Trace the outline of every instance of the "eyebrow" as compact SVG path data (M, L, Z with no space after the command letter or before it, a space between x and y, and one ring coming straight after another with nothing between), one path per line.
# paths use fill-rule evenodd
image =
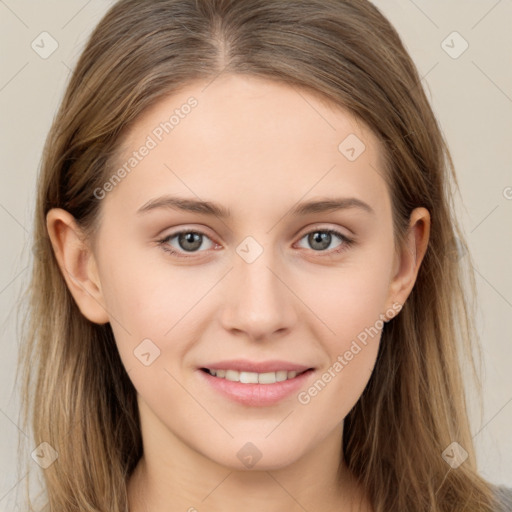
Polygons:
M165 195L149 200L137 210L137 214L147 213L156 209L167 208L212 216L216 216L223 219L231 217L231 211L222 206L213 202ZM375 211L366 202L354 197L339 197L313 200L301 203L292 208L290 212L291 216L303 216L314 213L332 212L332 211L356 208L375 216Z

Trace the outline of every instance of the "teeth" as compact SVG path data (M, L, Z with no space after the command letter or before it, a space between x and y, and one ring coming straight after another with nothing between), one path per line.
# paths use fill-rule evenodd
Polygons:
M296 377L298 373L297 371L287 371L283 370L275 372L260 373L231 370L212 370L208 369L208 371L211 375L234 382L248 383L271 384L291 379Z
M276 382L277 378L276 372L269 372L267 373L262 373L258 375L258 382L262 384L272 384Z
M239 372L237 371L231 370L227 370L226 373L226 377L225 375L226 380L235 381L239 381Z
M258 373L248 372L240 372L239 375L239 381L243 383L258 383L258 379L259 375Z
M287 377L288 372L286 371L277 371L276 374L276 381L279 382L286 380L287 380L288 376Z

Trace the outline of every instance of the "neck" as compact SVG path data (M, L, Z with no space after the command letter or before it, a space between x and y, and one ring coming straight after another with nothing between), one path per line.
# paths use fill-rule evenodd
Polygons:
M199 512L206 509L213 512L258 511L276 512L284 510L291 512L316 511L356 512L370 510L358 485L344 464L341 454L342 424L305 456L277 469L268 470L260 469L242 470L221 465L194 450L164 428L159 432L152 425L151 436L144 436L144 424L142 428L144 453L128 482L129 512Z

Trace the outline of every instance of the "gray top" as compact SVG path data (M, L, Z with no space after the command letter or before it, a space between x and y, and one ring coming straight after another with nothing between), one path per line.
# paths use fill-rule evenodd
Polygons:
M512 512L512 488L508 488L503 486L498 486L500 487L496 487L496 495L500 503L500 507L495 512Z

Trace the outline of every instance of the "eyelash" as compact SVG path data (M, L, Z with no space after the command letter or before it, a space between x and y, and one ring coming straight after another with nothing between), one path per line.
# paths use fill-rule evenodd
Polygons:
M310 249L314 252L320 253L326 253L325 256L330 256L339 254L347 250L353 245L355 244L355 240L334 229L315 229L304 234L300 239L300 240L313 233L327 233L339 237L343 243L336 249L329 251L317 251ZM185 229L171 234L162 239L158 240L157 243L164 251L179 258L193 258L194 252L190 253L192 256L185 256L180 252L173 249L168 245L168 241L182 234L188 234L192 233L201 235L207 238L211 238L203 232L187 229Z

